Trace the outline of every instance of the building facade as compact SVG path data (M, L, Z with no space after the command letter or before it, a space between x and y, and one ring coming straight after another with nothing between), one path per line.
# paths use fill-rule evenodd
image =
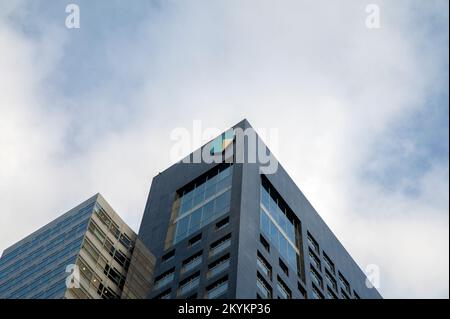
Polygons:
M41 299L80 298L108 299L121 298L143 298L151 287L154 257L137 238L136 232L132 231L114 211L101 195L97 194L4 251L0 260L0 298L20 299L25 298Z
M264 173L266 163L257 158L253 161L250 152L265 153L273 163L277 161L245 119L234 127L245 132L243 139L227 132L158 175L153 180L138 236L156 258L153 287L147 297L164 299L175 298L226 298L339 299L382 298L377 289L366 286L366 276L308 201L280 164L274 172ZM220 153L220 161L192 163L198 154Z

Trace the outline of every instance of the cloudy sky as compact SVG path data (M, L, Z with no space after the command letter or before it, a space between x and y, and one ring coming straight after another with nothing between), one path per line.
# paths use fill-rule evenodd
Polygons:
M192 128L193 120L201 120L204 126L225 129L246 117L255 128L279 128L276 156L330 227L362 268L369 264L379 265L381 273L381 294L391 298L449 298L449 146L448 1L330 1L219 0L215 1L131 1L106 0L72 1L80 6L81 29L67 29L65 8L69 1L0 1L0 251L97 192L101 193L134 229L138 229L152 177L170 165L171 133L175 127ZM366 28L366 5L375 2L380 8L380 29Z

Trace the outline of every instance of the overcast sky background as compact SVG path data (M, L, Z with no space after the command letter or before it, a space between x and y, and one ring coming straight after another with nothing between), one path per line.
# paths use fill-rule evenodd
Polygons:
M67 29L65 7L70 1L0 1L0 251L99 191L122 217L138 231L152 177L170 165L171 131L176 127L192 128L193 119L202 120L204 126L225 129L246 117L255 128L279 128L280 142L275 155L336 235L362 268L369 264L378 264L381 271L381 292L384 297L431 298L449 298L449 188L448 1L251 1L247 0L199 1L74 1L81 9L81 29ZM370 3L378 4L381 11L381 29L367 29L365 6Z

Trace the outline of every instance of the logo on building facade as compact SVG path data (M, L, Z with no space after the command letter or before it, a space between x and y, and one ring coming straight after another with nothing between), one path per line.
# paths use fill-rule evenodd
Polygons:
M222 154L231 144L232 146L235 136L234 131L235 130L231 129L222 134L222 135L213 140L210 145L210 154L213 155Z

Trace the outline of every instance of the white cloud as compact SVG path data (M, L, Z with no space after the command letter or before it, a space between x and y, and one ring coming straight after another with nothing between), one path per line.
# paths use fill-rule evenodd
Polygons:
M103 40L105 56L79 57L80 61L95 64L97 59L105 59L115 73L114 79L105 78L94 90L69 99L53 87L48 89L48 80L70 53L66 47L73 34L61 32L63 26L48 25L39 40L25 36L0 16L0 90L0 199L2 203L0 247L6 247L94 193L101 192L116 210L136 229L140 222L151 178L169 165L170 131L177 126L192 127L192 119L203 119L205 126L226 128L245 117L256 127L279 127L281 141L278 158L338 237L361 266L371 263L379 264L382 271L382 294L387 297L448 297L448 164L435 163L427 174L416 179L419 197L406 196L401 188L388 192L380 185L360 174L365 165L384 166L373 160L373 143L385 139L386 129L403 119L405 115L425 107L424 102L440 71L439 44L428 43L423 25L417 23L415 3L407 2L400 4L380 1L382 28L376 31L365 28L365 5L358 1L342 3L286 1L275 6L273 1L239 1L209 2L164 3L159 11L149 13L149 20L139 22L129 37L115 34ZM419 5L420 9L441 14L445 1ZM125 92L119 90L129 81L139 83ZM124 99L115 99L122 92Z

